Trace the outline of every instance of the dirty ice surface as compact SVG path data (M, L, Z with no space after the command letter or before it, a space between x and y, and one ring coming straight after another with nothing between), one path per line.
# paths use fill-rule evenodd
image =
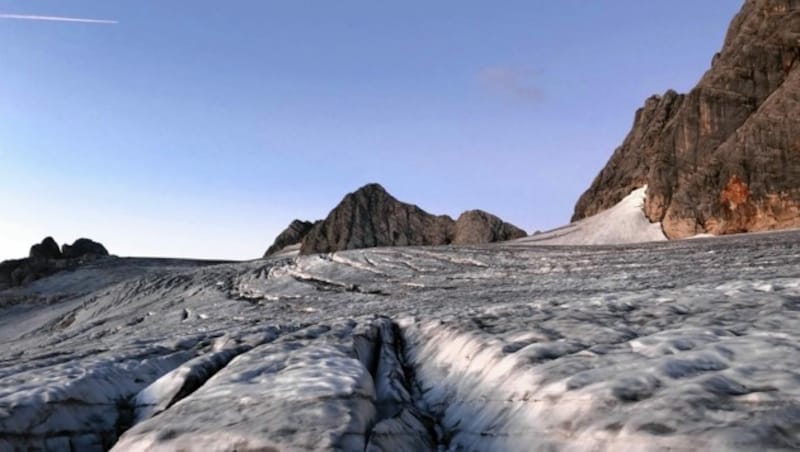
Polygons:
M800 448L800 232L791 232L691 241L588 247L540 247L523 243L468 247L388 248L221 264L168 260L106 258L73 272L60 273L24 288L0 291L0 451L55 450L336 450L403 451L443 450L518 451L779 450Z
M533 243L541 245L603 245L637 243L667 240L660 223L650 223L643 210L646 197L647 186L635 190L614 206L595 215L556 229L517 240L523 243Z

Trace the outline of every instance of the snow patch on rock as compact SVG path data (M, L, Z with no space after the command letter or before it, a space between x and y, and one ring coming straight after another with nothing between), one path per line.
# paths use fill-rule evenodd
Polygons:
M546 245L609 245L662 241L667 240L662 230L660 223L651 223L646 217L643 209L646 196L647 186L635 190L614 206L595 215L556 229L514 241L513 243L520 243Z

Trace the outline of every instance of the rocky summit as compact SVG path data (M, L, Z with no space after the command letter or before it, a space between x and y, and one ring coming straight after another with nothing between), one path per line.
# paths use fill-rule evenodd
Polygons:
M633 129L577 203L572 221L593 215L614 205L635 189L648 185L645 212L651 222L661 222L665 233L671 239L688 237L700 233L721 234L800 227L800 0L747 0L731 24L721 51L713 56L711 67L688 95L669 91L662 96L651 97L635 115Z
M415 205L403 203L394 198L380 184L369 184L347 195L329 214L322 222L315 226L303 240L301 250L303 254L386 246L433 245L449 244L452 237L451 231L453 221L450 217L431 215Z
M402 202L393 197L379 184L373 183L364 186L345 197L329 214L325 219L313 223L296 220L276 238L275 243L265 252L265 258L300 242L300 254L324 253L342 250L389 246L429 246L433 245L490 243L526 237L525 231L486 212L475 210L466 212L456 221L446 215L433 215L414 205Z

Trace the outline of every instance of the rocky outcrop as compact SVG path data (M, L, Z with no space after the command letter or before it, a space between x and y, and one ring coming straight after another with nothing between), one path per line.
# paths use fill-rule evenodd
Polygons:
M66 260L62 259L32 258L25 258L0 262L0 290L10 287L14 287L26 285L36 280L43 278L59 271L67 269L70 262Z
M461 214L455 223L454 230L453 244L468 244L487 243L505 241L519 238L526 237L527 233L521 229L509 223L504 222L496 216L480 210L471 210Z
M63 244L62 251L64 258L80 258L86 256L106 256L109 254L105 247L101 244L85 238L80 238L71 245Z
M381 185L369 184L346 196L329 214L325 219L312 224L296 220L276 239L274 244L267 251L265 258L300 241L300 254L322 253L353 249L388 246L421 246L455 244L475 244L502 241L526 236L524 231L488 213L477 210L466 212L456 221L446 215L433 215L414 205L401 202L391 196Z
M722 49L713 59L712 66L690 93L682 96L670 90L663 96L650 98L636 114L633 129L576 205L573 221L581 219L613 206L635 188L648 185L645 210L650 221L661 223L668 238L681 238L704 232L719 234L776 229L800 226L800 0L748 0L731 24Z
M279 234L272 245L268 248L263 257L268 257L277 253L289 246L299 244L311 230L316 223L295 219L286 229Z
M30 250L29 257L36 259L59 259L63 257L62 253L56 241L51 237L46 237L41 243L33 245Z
M71 245L65 244L60 251L56 241L51 237L47 237L40 243L32 246L28 258L0 262L0 290L12 287L22 286L64 270L73 269L82 264L109 254L103 245L88 239L78 239Z

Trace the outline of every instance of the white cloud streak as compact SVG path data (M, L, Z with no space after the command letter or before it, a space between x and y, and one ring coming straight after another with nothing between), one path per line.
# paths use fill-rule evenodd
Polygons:
M118 24L118 21L114 20L84 18L57 16L29 15L15 14L6 14L0 13L0 19L21 20L41 21L60 22L82 23L89 24Z

